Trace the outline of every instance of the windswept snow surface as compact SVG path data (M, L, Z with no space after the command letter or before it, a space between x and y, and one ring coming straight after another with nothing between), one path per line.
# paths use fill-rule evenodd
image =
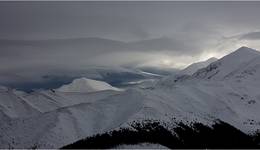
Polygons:
M18 92L14 90L2 87L1 86L0 95L0 112L2 117L2 115L9 118L16 118L29 116L41 113L36 109L29 103L24 99L21 92ZM0 118L1 120L1 116Z
M112 148L115 149L170 149L166 147L158 144L144 143L139 143L141 144L129 145L125 145L127 144L116 146L118 147Z
M105 90L111 90L120 91L120 89L114 87L105 82L101 81L94 80L85 78L79 78L81 79L76 79L70 84L61 86L61 87L57 89L57 91L64 92L80 92L82 93L93 92Z
M19 118L9 118L1 115L0 134L1 132L0 141L1 148L7 148L11 147L20 148L30 148L36 146L39 148L58 148L65 145L96 133L103 132L119 127L121 124L126 123L129 117L137 113L142 107L143 100L144 98L141 93L133 91L128 91L121 94L116 94L107 96L102 99L91 100L68 106L60 107L60 108L45 112L35 116ZM85 98L88 98L87 94Z
M91 135L117 129L120 127L129 127L129 123L136 120L140 121L148 119L159 120L169 125L169 123L180 122L186 123L195 122L199 122L208 125L213 124L213 120L218 119L226 122L247 133L254 132L260 128L260 56L260 52L244 47L224 57L204 68L199 70L191 76L169 77L161 80L150 86L146 86L142 88L133 88L125 91L111 90L91 92L73 92L49 91L39 91L28 94L16 91L6 88L0 88L0 144L1 148L58 148L76 141ZM75 87L82 88L81 83ZM86 83L82 85L85 87Z

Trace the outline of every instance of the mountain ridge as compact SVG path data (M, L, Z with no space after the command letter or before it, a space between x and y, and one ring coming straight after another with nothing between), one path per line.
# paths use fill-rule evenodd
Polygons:
M246 47L242 47L221 58L215 62L212 63L206 67L199 70L192 75L193 77L198 78L206 78L210 79L223 80L225 77L226 76L232 72L240 68L241 68L248 63L259 56L260 56L260 52L256 50Z
M197 122L210 127L216 119L226 122L245 133L249 134L257 132L260 127L260 118L259 114L260 100L260 86L259 82L260 61L258 61L259 56L254 57L259 52L243 49L235 53L228 55L200 70L196 73L206 72L205 76L186 75L181 78L182 82L176 81L176 78L169 77L173 80L163 81L167 84L157 84L142 88L134 88L123 91L98 91L89 93L63 92L53 90L47 91L38 91L26 94L15 94L21 98L21 104L25 101L35 107L40 112L24 112L24 115L13 117L0 117L2 123L0 125L0 144L3 148L7 148L11 145L15 148L30 148L36 145L39 148L57 148L81 139L97 134L116 130L122 127L127 128L131 128L130 124L135 121L152 120L156 120L162 123L166 128L176 125L168 122L181 122L187 126L191 122ZM220 72L224 70L224 75L229 74L238 68L242 69L239 70L227 80L220 76L219 79L208 79L208 76L214 74L217 68ZM247 70L250 77L246 78L248 82L237 82L236 76ZM6 111L9 105L6 105L4 100L0 98L0 115L5 116L1 111ZM247 55L243 60L234 59L234 55L241 56L240 52ZM4 91L0 93L8 97L12 96L12 92ZM12 107L8 110L16 113L17 107ZM19 105L19 110L24 110L23 105ZM249 70L253 67L256 71ZM216 69L212 69L216 64ZM10 106L17 106L13 104Z
M197 71L198 70L207 66L211 63L217 61L218 59L214 57L212 57L208 59L207 60L194 63L193 63L182 70L181 69L180 74L184 74L191 75Z

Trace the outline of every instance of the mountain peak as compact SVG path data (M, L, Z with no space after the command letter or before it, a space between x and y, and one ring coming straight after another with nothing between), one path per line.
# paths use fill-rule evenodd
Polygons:
M242 47L223 57L222 59L236 59L237 58L242 61L242 60L246 60L256 57L254 56L259 56L260 54L260 52L254 49L248 47L242 46ZM232 60L228 60L230 61Z
M242 46L238 49L253 49L246 46Z
M241 47L235 51L233 52L241 52L254 53L260 53L260 52L254 49L244 46Z
M254 49L243 46L229 54L220 59L214 63L211 64L205 68L197 71L194 75L195 77L211 79L223 79L229 76L229 77L232 76L242 68L245 67L256 58L259 58L260 54L260 52Z
M215 57L212 57L206 60L207 61L214 61L219 60Z
M105 82L101 81L94 80L85 78L84 77L82 78L76 79L72 81L73 82L67 85L64 85L57 89L58 91L63 92L84 92L84 93L100 91L107 90L111 90L120 91L120 89L116 88Z

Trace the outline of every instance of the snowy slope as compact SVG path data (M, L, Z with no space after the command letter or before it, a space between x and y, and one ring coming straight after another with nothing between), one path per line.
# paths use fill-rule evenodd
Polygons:
M208 60L195 63L192 64L187 67L179 72L180 74L184 74L191 75L200 69L205 67L212 63L213 62L217 61L218 59L213 57L211 58L208 59Z
M0 113L5 116L9 118L14 118L25 117L39 114L40 112L31 105L25 101L23 97L23 93L12 89L4 88L6 87L1 87L0 94Z
M233 84L229 82L221 81L218 82L214 81L200 81L200 82L189 80L190 81L176 83L172 87L159 85L157 88L162 90L160 91L153 92L161 97L163 92L166 95L162 96L169 96L168 99L175 99L171 104L175 104L174 106L180 109L184 112L188 112L206 117L209 116L220 119L227 122L245 132L251 132L255 131L260 128L260 119L259 114L260 100L260 96L259 92L260 88L253 85L248 85L244 86L243 84ZM179 113L182 115L184 113Z
M51 91L47 90L49 91L37 91L27 95L23 96L25 101L35 108L36 109L41 112L47 112L55 110L60 108L78 104L85 103L97 102L97 101L113 95L115 95L119 93L118 91L110 91L112 90L107 91L103 91L87 93L62 92L54 91L56 92Z
M1 117L0 131L1 135L0 138L0 142L1 148L6 148L12 145L17 148L26 147L28 148L37 145L38 148L57 148L85 137L93 134L110 130L119 126L127 121L129 117L137 113L142 107L143 100L144 98L141 93L133 91L129 91L123 93L119 95L110 96L106 98L96 101L82 103L64 107L35 116L28 118L23 118L11 119Z
M120 91L120 89L114 87L105 82L101 81L94 80L85 78L79 78L81 79L76 79L70 84L61 86L61 87L57 89L57 91L64 92L79 92L84 93L100 91L105 90L111 90Z
M129 145L123 144L125 145L120 145L116 147L112 148L115 149L170 149L166 147L159 144L144 143L140 143L140 144Z
M191 106L195 100L201 110L194 111L196 113L206 111L206 113L229 123L246 132L254 131L260 128L260 119L259 115L260 111L258 110L260 101L260 52L246 47L241 47L241 48L211 64L205 68L199 70L191 76L168 77L157 83L157 88L171 91L174 98L179 94L183 93L183 95L175 99L181 100L188 96L191 101ZM192 108L187 110L188 111L192 111ZM183 92L176 92L180 90ZM156 92L160 94L163 92Z
M169 122L175 117L175 121L190 122L200 122L211 125L212 120L216 119L220 119L229 123L245 132L250 132L260 128L259 123L260 119L259 114L260 100L253 96L245 96L248 92L241 93L241 89L227 85L225 82L216 84L215 81L205 81L200 83L192 82L188 82L184 84L176 84L170 88L161 86L150 89L129 90L97 100L89 101L52 110L39 115L26 118L21 118L8 120L4 120L0 127L1 132L3 136L0 139L1 145L6 148L10 143L15 147L32 147L36 145L40 148L57 148L94 134L99 133L118 128L120 126L127 127L129 123L135 120L154 119ZM255 99L256 103L250 103L250 99ZM12 144L13 140L16 143Z

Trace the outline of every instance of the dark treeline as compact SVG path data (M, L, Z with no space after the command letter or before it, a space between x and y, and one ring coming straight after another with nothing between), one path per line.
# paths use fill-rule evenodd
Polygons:
M260 148L260 144L258 146L259 134L255 136L250 136L244 133L232 126L222 121L218 121L211 127L206 126L200 123L194 123L190 126L182 123L179 123L177 127L170 129L165 128L159 121L146 121L141 123L139 122L135 122L131 125L134 129L123 128L113 131L101 134L96 135L76 142L72 144L65 146L64 149L80 149L84 148L95 149L102 149L113 148L120 145L125 144L131 144L148 143L159 144L165 146L169 148Z

